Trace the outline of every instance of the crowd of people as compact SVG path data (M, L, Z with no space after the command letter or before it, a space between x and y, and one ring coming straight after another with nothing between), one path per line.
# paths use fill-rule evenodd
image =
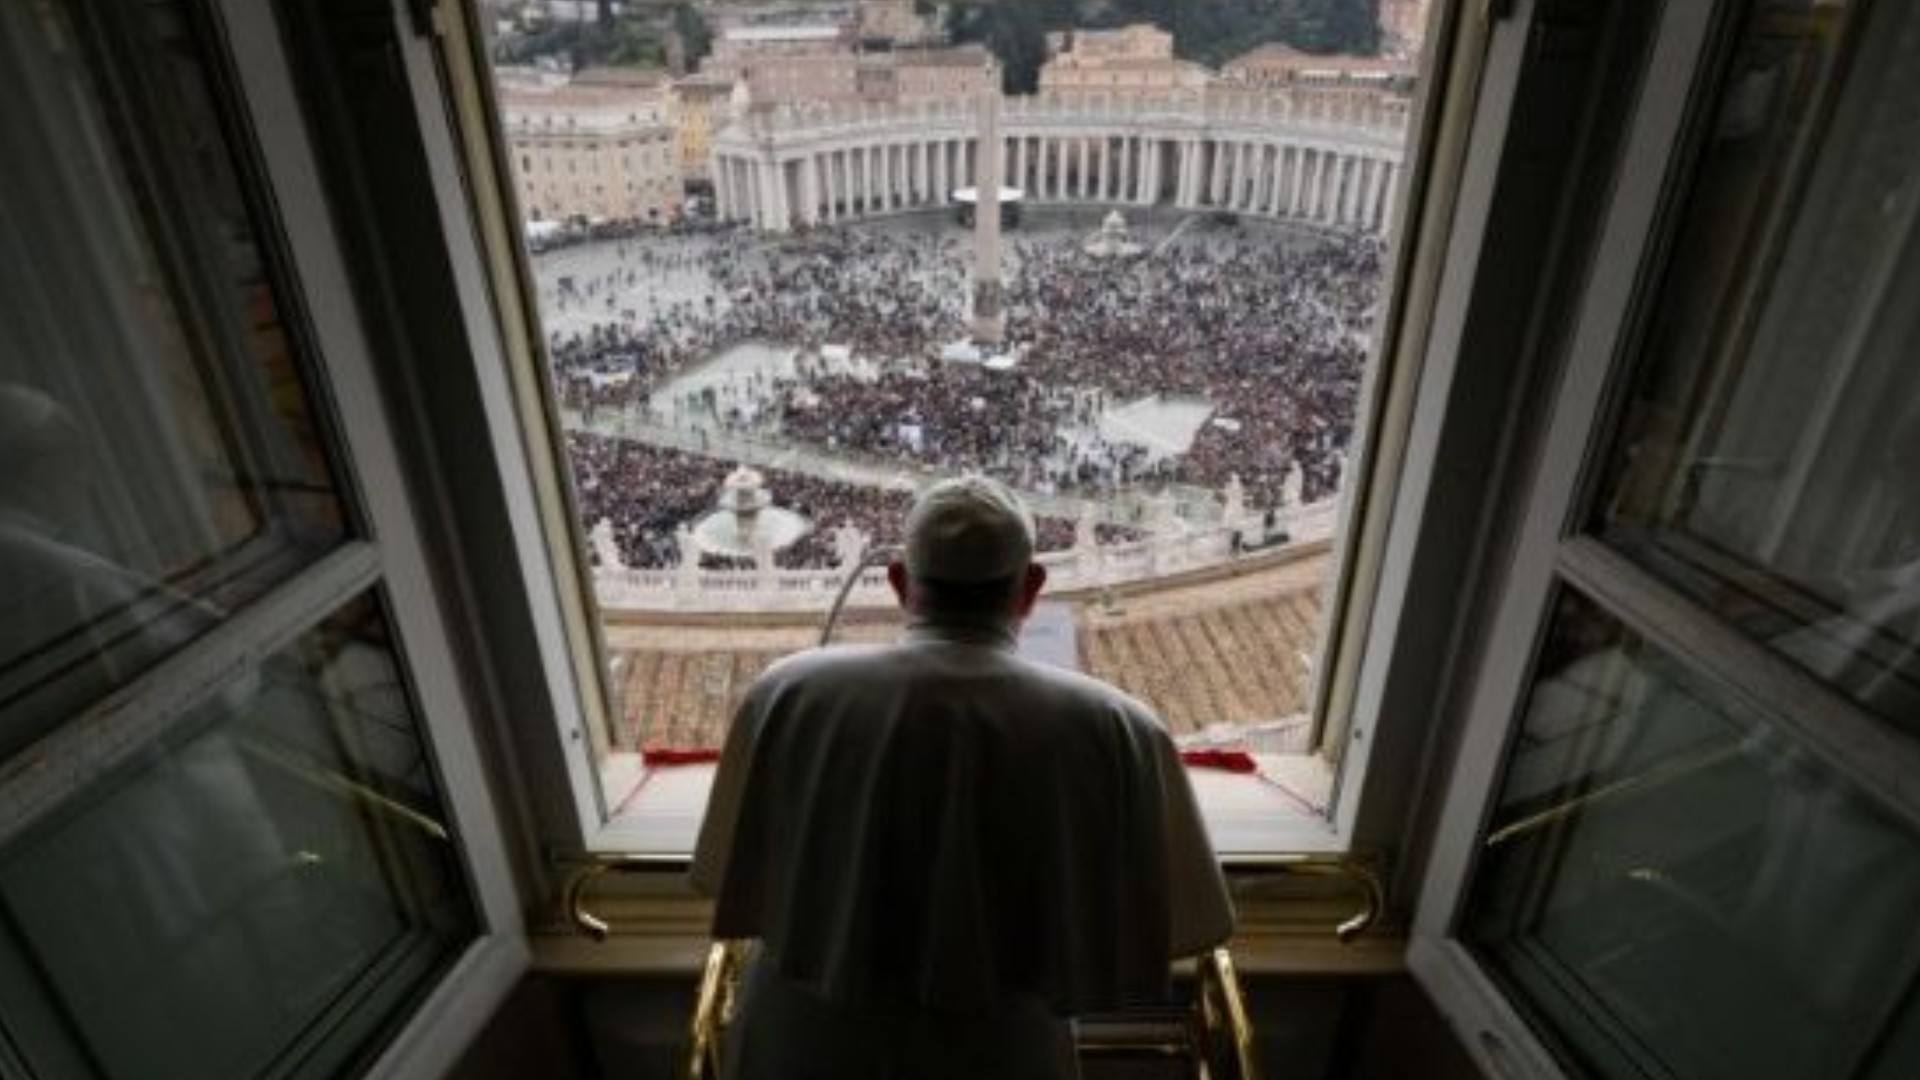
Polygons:
M565 436L579 511L587 523L605 522L623 565L633 568L667 568L681 565L680 530L719 510L722 482L735 466L724 461L632 440L574 431ZM775 552L775 566L786 569L826 569L840 566L839 529L849 526L860 531L870 546L893 546L901 541L900 529L914 494L910 491L862 486L779 469L761 469L771 504L798 513L809 523L809 531L796 542ZM1065 550L1077 542L1079 526L1065 519L1043 516L1035 520L1040 551ZM749 557L702 553L698 562L705 569L746 569L752 564ZM1138 540L1138 530L1102 524L1095 528L1095 538L1103 543Z
M1362 234L1303 235L1253 227L1212 225L1135 258L1095 258L1070 232L1008 237L1006 365L944 359L941 350L967 334L968 245L964 234L844 227L776 241L704 236L625 240L588 275L553 266L545 284L554 379L562 400L590 423L605 410L631 410L801 443L826 453L904 460L948 471L984 470L1027 490L1095 495L1179 483L1221 490L1237 475L1254 510L1331 496L1341 485L1383 269L1381 240ZM634 565L663 565L672 555L657 548L674 525L707 512L728 463L577 438L574 453L587 520L609 519ZM1205 405L1207 417L1182 451L1121 438L1101 422L1113 407L1153 396ZM904 494L826 485L814 490L795 475L775 487L778 500L819 521L840 514L875 533L906 504ZM723 387L670 395L668 385L730 347L750 341L796 347L799 358L781 370L757 371ZM782 565L812 565L830 548L816 537L782 556Z

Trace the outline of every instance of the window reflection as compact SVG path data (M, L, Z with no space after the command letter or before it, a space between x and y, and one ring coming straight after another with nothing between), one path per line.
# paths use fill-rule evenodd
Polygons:
M253 207L244 199L226 129L212 102L194 26L176 4L145 4L129 19L92 21L75 16L73 4L41 2L0 7L0 159L34 166L0 169L0 613L0 759L132 677L329 546L343 535L342 508L318 444L314 416L278 305Z
M238 678L180 727L178 736L68 802L61 812L0 848L0 1015L8 1016L7 1033L36 1061L79 1052L110 1077L335 1075L343 1061L302 1060L297 1043L309 1030L332 1029L325 1055L356 1055L477 931L428 757L377 604L361 597L291 647ZM67 1022L35 1021L48 1002Z
M1920 101L1911 61L1920 19L1910 6L1892 5L1876 16L1883 25L1848 46L1845 4L1755 4L1732 64L1685 210L1674 258L1656 301L1645 366L1634 389L1621 450L1603 503L1602 532L1650 566L1863 703L1897 722L1920 725L1920 364L1920 322L1911 302L1920 285Z
M1853 1075L1872 1056L1893 1008L1920 1017L1910 997L1920 966L1920 941L1907 916L1920 901L1920 841L1776 728L1708 686L1575 593L1560 604L1494 811L1494 822L1461 934L1571 1056L1599 1076L1677 1075L1709 1080L1812 1080Z

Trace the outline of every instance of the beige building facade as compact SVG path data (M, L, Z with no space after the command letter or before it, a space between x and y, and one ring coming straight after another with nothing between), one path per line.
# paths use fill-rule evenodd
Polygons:
M1413 60L1403 57L1326 55L1308 54L1277 42L1258 47L1227 62L1220 72L1224 83L1247 87L1365 93L1385 90L1403 94L1410 92L1416 71Z
M866 53L851 51L789 54L769 53L746 59L712 58L701 66L702 77L744 85L746 104L758 108L786 105L867 102L878 104L948 99L956 95L977 94L993 76L988 75L989 52L979 45L950 48L912 49Z
M932 16L916 14L914 0L862 0L858 13L860 38L868 41L879 40L900 44L928 41L937 35L937 20Z
M1174 58L1172 34L1149 24L1137 24L1113 30L1059 32L1048 36L1050 56L1039 71L1038 88L1041 97L1060 99L1160 100L1203 90L1214 77L1203 65Z
M683 202L682 149L669 117L669 96L662 85L567 85L543 87L502 87L499 100L521 212L531 221L669 221L679 214Z
M676 80L669 89L669 117L674 130L679 153L682 179L686 182L711 181L711 150L713 133L729 118L734 84L729 80L706 74L695 74Z

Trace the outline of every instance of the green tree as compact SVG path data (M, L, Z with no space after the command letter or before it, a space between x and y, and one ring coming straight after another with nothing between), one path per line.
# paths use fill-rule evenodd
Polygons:
M1072 0L992 0L988 2L955 4L948 12L948 33L956 43L983 43L995 56L1003 68L1003 89L1010 94L1030 94L1037 88L1039 68L1046 58L1045 34L1050 30L1067 29L1077 25L1078 5Z
M706 21L694 8L692 4L683 2L674 6L671 17L672 27L680 36L683 43L685 64L689 70L697 67L699 61L711 52L712 42L712 33Z
M1288 0L1288 26L1284 33L1286 41L1305 51L1319 53L1376 54L1379 48L1377 0Z

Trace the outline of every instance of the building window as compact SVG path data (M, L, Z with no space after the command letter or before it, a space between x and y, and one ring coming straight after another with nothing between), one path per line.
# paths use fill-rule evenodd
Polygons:
M857 154L802 167L805 129L771 133L796 149L777 166L744 144L718 181L719 211L751 232L673 237L592 229L526 259L546 330L542 377L555 407L578 548L591 567L593 598L622 629L605 634L606 709L596 801L668 824L658 843L683 845L703 788L698 760L718 748L735 695L774 654L810 643L826 602L865 555L893 541L908 485L967 468L996 472L1031 494L1060 594L1034 628L1072 644L1057 654L1148 699L1188 749L1226 846L1254 852L1297 842L1265 828L1282 819L1323 830L1348 732L1325 632L1342 621L1337 585L1353 541L1334 529L1368 459L1369 387L1394 382L1374 359L1395 305L1396 214L1425 150L1385 92L1342 133L1272 100L1251 131L1229 103L1148 90L1193 128L1196 139L1047 142L1037 126L1002 165L1028 201L1007 237L1012 315L1001 343L974 347L966 315L967 233L948 201L974 157L961 127L922 154L876 112L871 132L837 132ZM722 481L741 462L759 469L781 528L760 549L715 505ZM857 638L890 633L887 595L869 568L854 589L845 632ZM735 639L687 632L690 612L751 612L774 630ZM792 70L775 73L780 99L833 98ZM860 217L883 207L907 211L882 228ZM1007 125L1025 124L1026 102L1004 107ZM842 303L850 295L887 298L888 308ZM792 311L827 311L800 329ZM672 144L655 135L663 171Z

